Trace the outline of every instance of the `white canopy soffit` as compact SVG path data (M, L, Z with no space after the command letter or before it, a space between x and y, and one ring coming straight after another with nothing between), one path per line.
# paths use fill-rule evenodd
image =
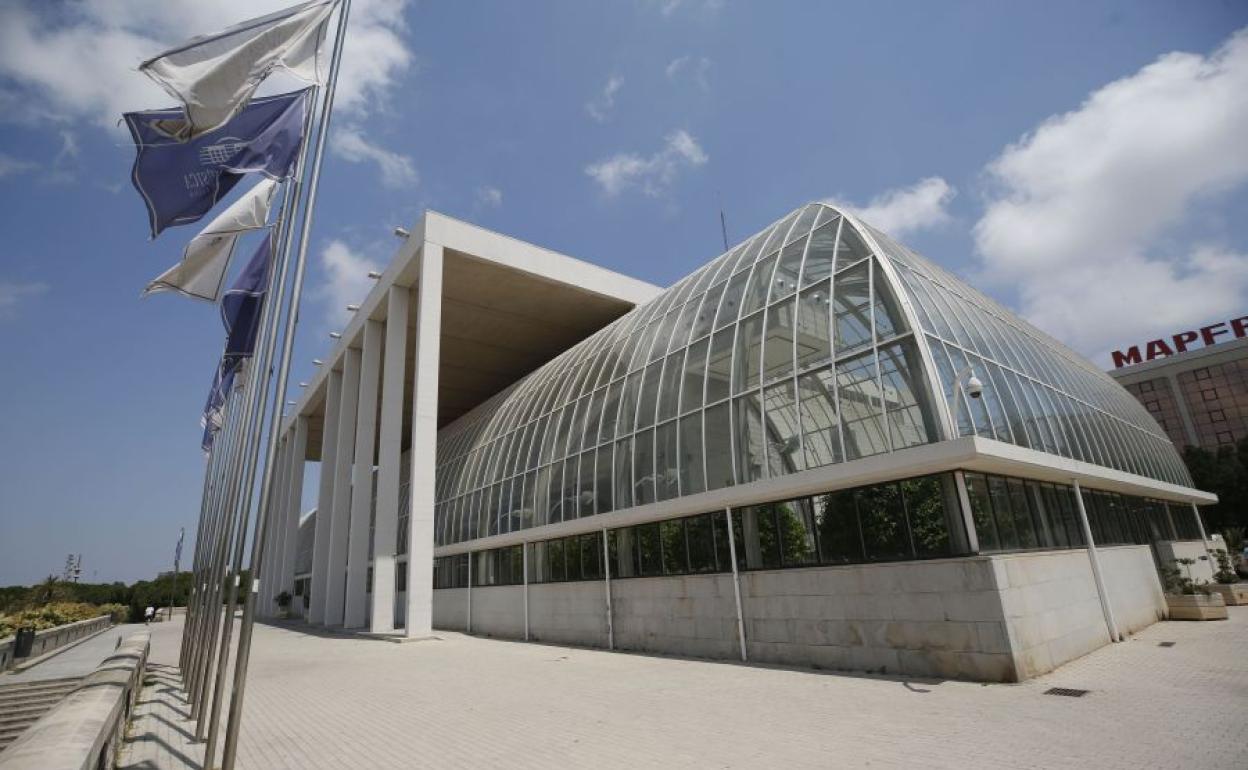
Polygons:
M289 413L287 427L297 414L309 417L308 460L319 460L327 373L342 366L346 349L362 347L364 320L386 320L390 287L416 288L419 250L425 240L442 246L444 255L438 410L438 428L442 428L568 348L660 292L660 288L577 259L429 210L404 242L350 322ZM411 294L405 374L405 400L410 406L413 383L416 293ZM410 413L404 413L403 435L406 448L410 430Z

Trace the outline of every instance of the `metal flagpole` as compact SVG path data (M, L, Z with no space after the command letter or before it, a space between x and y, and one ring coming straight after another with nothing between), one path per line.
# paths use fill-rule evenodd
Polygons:
M208 451L205 463L205 470L204 487L201 496L201 510L197 525L195 544L190 570L192 582L187 604L187 611L180 645L179 670L184 670L189 628L196 594L196 588L195 577L206 518L207 503L217 452L216 442L214 437L213 445Z
M223 770L233 770L235 760L255 613L256 591L262 568L262 557L267 536L270 501L273 483L275 446L280 432L281 414L280 403L285 397L302 292L311 225L314 213L319 180L343 50L351 0L342 0L334 50L320 118L316 148L305 205L292 291L275 390L279 405L272 413L257 515L251 554L250 573L252 585L245 598L223 756Z
M180 564L181 549L185 532L185 528L180 528L180 533L178 543L175 548L174 571L168 617L168 621L172 623L174 607L176 600L177 582Z
M197 696L197 682L202 651L207 638L211 604L216 593L213 589L214 572L213 568L220 545L224 515L223 501L241 427L240 418L241 390L235 386L227 395L224 418L221 430L223 449L216 475L210 506L210 523L198 580L200 594L196 615L197 620L184 683L193 705Z
M199 648L201 628L207 594L207 569L215 543L218 517L217 504L224 471L230 456L236 424L234 412L237 400L232 392L226 394L225 402L222 407L222 423L214 441L212 478L210 483L206 505L206 518L201 536L197 536L195 572L195 600L189 633L184 628L184 639L187 640L185 658L182 668L184 691L190 691L192 668Z
M268 404L271 363L281 320L287 276L290 225L297 205L298 185L292 176L286 187L276 249L272 250L270 269L270 280L261 314L262 342L258 345L260 365L257 369L263 376L263 381L257 383L258 412L250 445L246 448L244 494L240 499L240 526L233 553L233 573L241 574L244 551L244 536L250 513L263 424ZM216 748L222 697L229 654L237 592L227 598L224 625L209 715L204 767L212 768ZM197 728L197 739L203 729L203 712ZM305 118L305 138L310 116L310 112Z
M208 596L208 608L205 619L207 633L195 672L195 685L192 695L192 719L199 720L202 714L208 681L211 677L213 656L217 649L221 621L222 591L238 590L239 574L233 574L233 586L226 586L229 549L235 538L246 535L237 525L239 517L237 511L246 445L255 428L255 412L257 385L261 375L253 360L247 364L247 375L242 390L242 416L226 483L223 490L222 505L223 530L211 568L212 573Z

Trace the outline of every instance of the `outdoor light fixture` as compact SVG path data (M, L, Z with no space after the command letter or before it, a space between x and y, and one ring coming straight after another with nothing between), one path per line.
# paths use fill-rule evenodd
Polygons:
M312 361L313 365L317 366L321 366L324 362L320 359L313 359Z
M300 382L299 384L298 382L298 387L303 388L304 388L308 387L309 383L305 382Z
M360 306L356 304L346 304L346 309L351 312L355 312L359 310Z
M396 226L393 231L394 235L400 238L406 239L410 236L410 232L404 228L400 226Z
M382 278L382 273L377 271L368 271L368 278L376 280Z
M330 332L329 335L332 339L340 339L342 335L338 332Z
M983 383L975 375L972 368L969 364L957 373L955 380L952 396L953 403L950 417L951 421L951 437L955 438L959 436L958 421L962 401L960 397L963 390L973 399L981 399L983 392Z

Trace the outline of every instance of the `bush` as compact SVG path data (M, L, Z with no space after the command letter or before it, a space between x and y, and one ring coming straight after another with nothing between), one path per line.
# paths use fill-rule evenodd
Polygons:
M98 606L98 614L109 614L111 617L111 622L115 624L120 624L128 622L130 615L130 609L127 605L118 603L107 603Z
M18 628L32 627L36 630L42 630L83 620L91 619L107 612L92 604L71 602L55 602L38 607L27 609L8 615L0 615L0 639L14 634Z

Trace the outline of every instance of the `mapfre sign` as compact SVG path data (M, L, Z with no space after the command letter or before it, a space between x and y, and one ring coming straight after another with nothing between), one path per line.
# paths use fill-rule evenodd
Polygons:
M1116 350L1111 353L1115 368L1127 366L1166 357L1185 352L1194 347L1210 346L1227 339L1248 337L1248 315L1193 330L1183 331L1166 338L1152 340L1142 345L1134 345L1124 350ZM1231 335L1221 340L1224 335Z

